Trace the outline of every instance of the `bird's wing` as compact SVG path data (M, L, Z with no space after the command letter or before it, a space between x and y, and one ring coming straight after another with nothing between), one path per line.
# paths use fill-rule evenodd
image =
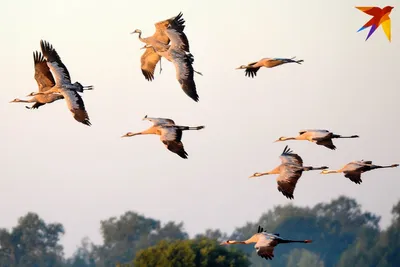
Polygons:
M260 236L257 243L255 244L255 248L257 253L260 257L264 258L267 260L272 260L272 259L274 256L273 251L274 253L274 246L276 246L276 240L274 243L274 240L268 236L264 234L260 234Z
M258 67L254 68L246 68L245 71L245 76L247 76L252 78L256 77L257 73L260 68L261 67Z
M182 158L186 159L188 155L184 148L183 144L181 141L182 134L182 130L175 128L177 127L171 126L162 126L161 129L161 133L160 140L163 142L167 149L174 153L178 155Z
M336 148L337 147L333 144L332 139L324 139L316 141L317 146L318 145L321 145L326 147L332 150L335 150Z
M292 150L287 146L286 146L280 157L282 164L287 164L287 163L301 166L303 165L303 161L301 157L298 155L294 153L292 153Z
M151 118L147 117L147 116L146 114L145 118L150 121L155 125L153 126L164 125L175 125L175 123L172 119L164 118Z
M62 90L61 93L66 101L69 109L77 121L89 126L91 125L87 111L85 110L85 106L83 100L77 91L73 90Z
M361 184L362 183L361 176L361 172L357 172L359 171L355 172L343 172L345 173L344 175L345 177L350 179L353 182L357 184Z
M37 83L39 88L39 92L43 92L49 89L55 85L54 77L51 73L46 61L41 53L37 51L36 50L33 54L34 61L35 73L34 77Z
M161 57L154 49L153 47L148 47L145 51L141 58L141 69L144 76L148 81L152 81L154 78L154 73L156 66L159 61Z
M303 129L305 130L301 130L299 133L300 135L305 133L308 132L313 133L317 133L324 134L325 132L325 135L330 132L328 130L314 129Z
M167 34L170 40L170 44L172 49L181 49L187 52L189 52L189 43L187 37L183 31L182 27L179 24L175 23L171 23L166 30L166 34Z
M278 191L280 191L285 197L289 199L293 199L294 198L293 194L297 183L302 174L302 169L295 165L292 165L286 164L282 166L279 176L277 177Z
M389 15L386 14L381 18L380 23L381 24L384 31L389 41L391 41L391 20L389 16Z
M190 53L182 52L184 53L179 53L172 50L171 52L173 59L173 63L175 67L176 71L176 78L180 84L184 92L192 99L197 102L199 101L199 97L197 93L196 86L194 79L194 70L192 65L194 61L193 57Z
M56 84L58 85L67 84L71 83L71 79L68 70L64 64L56 51L51 44L50 44L46 41L41 40L40 43L42 52L47 62L47 64L54 76Z
M170 39L166 33L166 30L169 25L173 23L176 28L181 31L183 31L185 27L184 22L185 24L185 21L182 17L183 14L180 12L178 15L169 19L155 23L156 33L152 36L154 37L159 41L166 44L169 44L170 40Z
M379 15L381 13L382 9L378 7L356 7L356 8L369 15L374 16Z

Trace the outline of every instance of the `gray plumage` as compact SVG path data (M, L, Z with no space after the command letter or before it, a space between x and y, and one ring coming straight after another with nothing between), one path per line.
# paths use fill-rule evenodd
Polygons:
M55 80L55 85L50 89L44 92L38 92L33 95L58 93L62 95L66 101L67 105L73 116L77 121L89 126L91 125L82 97L77 92L83 92L84 89L92 89L92 86L87 87L81 85L78 81L72 84L69 72L56 51L51 44L45 41L41 40L40 42L41 48L43 55L47 62L47 64L54 76Z
M347 164L342 167L341 169L337 170L324 170L320 173L322 174L339 173L344 173L344 176L349 179L353 182L357 184L361 184L362 183L361 176L362 173L376 169L387 168L392 168L397 167L400 165L398 164L394 164L386 166L376 165L372 164L372 161L366 161L362 160L360 161L354 161Z
M283 137L283 136L276 140L275 142L281 141L292 140L306 140L326 147L332 150L336 150L336 146L333 144L332 139L339 138L359 138L359 135L344 136L336 134L335 134L327 130L321 129L311 129L309 130L302 130L300 131L298 136L294 137Z
M319 167L314 167L308 166L304 167L302 158L298 155L294 153L286 146L283 152L280 157L282 163L274 169L268 172L260 173L256 172L251 176L249 178L259 177L260 176L272 174L280 174L277 178L278 191L280 191L286 198L290 199L294 199L294 192L296 185L298 181L302 175L303 171L317 170L321 170L329 168L327 166Z
M152 121L153 125L149 128L141 132L135 132L137 133L129 132L121 137L130 137L138 135L152 134L159 135L161 141L165 146L169 150L184 159L187 159L188 154L185 150L182 142L181 141L182 135L182 131L189 130L199 130L205 128L205 126L199 126L193 127L176 125L174 121L170 119L166 118L154 118L146 116L142 119L145 120Z
M289 243L312 243L312 240L292 240L281 238L279 234L275 234L264 232L263 229L259 225L257 233L248 239L243 241L229 240L222 242L221 245L240 244L248 244L255 243L254 249L255 248L258 256L267 260L272 260L274 256L274 249L278 244Z

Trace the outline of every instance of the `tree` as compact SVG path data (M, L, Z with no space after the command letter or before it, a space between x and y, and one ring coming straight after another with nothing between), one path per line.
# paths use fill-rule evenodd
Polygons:
M62 234L64 234L64 229L62 224L56 223L46 224L36 213L29 213L18 220L18 225L10 231L6 229L0 229L0 262L2 267L13 266L23 267L27 266L32 267L44 267L48 266L55 267L63 265L63 247L58 243Z
M221 246L214 240L203 238L200 239L169 242L162 241L155 246L139 251L136 256L134 262L134 267L154 267L158 266L173 267L205 267L209 266L216 267L246 267L251 265L244 253L237 250L228 250Z
M132 211L128 211L117 219L116 217L112 217L107 220L101 221L101 231L103 238L103 245L93 247L93 251L96 259L96 266L113 266L117 263L125 263L133 259L138 250L154 245L161 240L168 240L185 239L188 237L187 233L183 231L183 223L176 224L173 222L169 222L162 228L160 221L151 218L147 218Z

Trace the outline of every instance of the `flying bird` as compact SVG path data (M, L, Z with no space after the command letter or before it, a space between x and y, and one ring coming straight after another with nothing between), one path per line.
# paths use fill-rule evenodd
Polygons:
M186 35L183 34L185 20L181 17L184 15L180 12L178 15L169 19L155 23L155 27L156 29L155 33L151 36L144 38L141 37L143 31L137 29L130 34L138 33L139 40L149 46L156 45L160 43L167 45L170 43L170 39L166 33L167 27L172 23L174 23L177 30L182 33L182 37L184 41L180 44L182 50L189 52L189 44ZM141 57L141 69L144 76L146 80L151 81L154 79L154 73L157 63L160 62L160 74L162 70L161 63L161 57L152 47L148 47L145 51Z
M50 89L55 85L55 81L45 60L43 56L40 52L36 51L33 54L35 73L34 77L38 85L39 92L44 92ZM32 93L26 96L34 96L30 99L26 100L22 100L17 98L11 101L10 103L18 102L25 103L35 103L30 107L26 106L26 108L31 109L37 109L41 106L48 104L60 99L64 99L62 95L57 93L54 93L46 95L35 95Z
M385 168L392 168L397 167L400 165L398 164L393 164L388 166L384 166L376 165L372 164L372 161L366 161L362 160L360 161L354 161L347 164L342 167L341 169L337 170L324 170L320 173L322 174L339 173L344 173L344 176L349 179L353 182L357 184L361 184L362 183L361 176L362 173L376 169Z
M275 142L290 140L306 140L326 147L332 150L336 150L336 146L333 144L332 139L339 138L356 138L360 137L358 135L344 136L336 134L333 133L327 130L321 129L315 129L311 130L302 130L300 131L298 136L294 137L285 137L283 136L276 140Z
M152 47L157 54L165 58L174 64L176 71L176 78L180 84L184 92L192 99L197 102L199 101L199 97L197 93L196 85L194 81L194 71L198 74L203 75L201 73L194 70L192 65L194 61L193 55L189 52L182 48L187 41L187 37L181 30L181 26L173 21L169 25L165 31L170 40L170 44L167 45L160 42L155 44L151 45L146 44L142 49Z
M296 185L298 181L302 175L303 171L320 170L329 168L325 166L321 167L312 167L310 166L304 167L302 158L297 154L293 153L286 145L283 152L280 157L282 163L274 169L270 171L262 173L255 172L250 178L258 177L260 176L274 174L280 174L277 178L278 191L280 191L286 198L290 199L294 199L294 192Z
M258 61L250 63L247 65L242 65L235 69L245 69L245 76L247 76L253 78L257 75L257 71L262 67L271 68L287 63L295 63L300 64L305 61L303 60L293 60L296 58L294 57L290 59L286 58L264 58Z
M356 8L373 17L364 25L356 32L359 32L370 27L370 30L367 36L366 40L370 39L369 38L381 24L383 29L390 43L391 41L391 20L389 16L391 12L394 7L390 6L387 6L382 9L378 7L356 7Z
M222 242L221 245L240 244L248 244L255 243L254 249L255 248L258 256L267 260L271 260L274 256L274 249L278 244L291 243L312 243L312 240L292 240L281 238L279 234L275 234L264 232L262 228L258 227L258 232L248 239L243 241L229 240Z
M134 132L129 132L121 137L129 137L139 135L151 134L160 135L160 139L167 149L185 159L187 159L188 154L185 150L182 142L181 141L182 135L182 131L189 130L199 130L205 128L205 126L199 126L193 127L176 125L174 121L170 119L166 118L154 118L146 116L142 119L145 120L152 121L153 125L149 128L141 132L132 133Z
M66 101L67 105L73 116L77 121L89 126L91 125L83 100L77 92L83 92L84 89L92 89L92 86L82 86L78 81L72 84L69 72L56 51L51 44L46 41L41 40L40 44L43 55L46 60L47 64L54 76L55 80L55 85L51 89L41 92L32 93L33 96L42 95L46 95L50 94L57 93L61 94Z

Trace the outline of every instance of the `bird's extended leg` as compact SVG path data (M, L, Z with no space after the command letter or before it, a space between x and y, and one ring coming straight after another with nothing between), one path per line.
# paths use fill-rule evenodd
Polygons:
M197 127L184 126L174 125L173 127L177 128L181 130L199 130L205 128L205 126L195 126Z
M160 56L160 73L159 71L160 75L162 71L162 67L161 62L162 58Z
M93 90L93 86L91 85L87 86L83 86L83 90Z
M195 70L194 71L194 72L202 76L204 75L202 73Z

